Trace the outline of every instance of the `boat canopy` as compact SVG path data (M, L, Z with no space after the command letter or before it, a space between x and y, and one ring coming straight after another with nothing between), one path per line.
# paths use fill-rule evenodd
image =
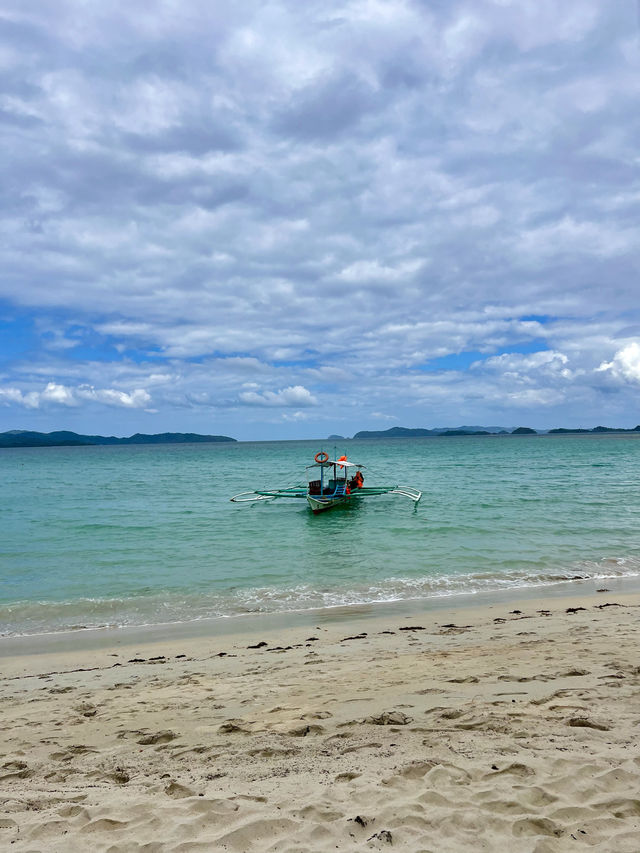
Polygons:
M319 467L327 467L335 465L346 468L355 468L362 469L366 470L366 466L344 460L330 460L330 459L324 462L318 462L308 466L306 466L307 469Z

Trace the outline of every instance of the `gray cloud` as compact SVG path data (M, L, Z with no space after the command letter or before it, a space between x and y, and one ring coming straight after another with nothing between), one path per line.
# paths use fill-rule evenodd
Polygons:
M308 140L330 140L356 125L362 116L375 105L375 94L365 82L353 76L345 74L314 82L293 94L289 103L276 114L273 125L275 130L286 135Z
M44 417L46 387L112 389L116 395L148 394L157 424L196 428L207 411L241 436L300 435L290 409L306 405L287 392L300 387L320 406L307 405L307 435L339 423L345 433L392 415L408 425L534 419L540 425L567 425L575 417L600 417L605 396L613 419L637 422L637 381L627 356L640 339L637 150L640 84L636 11L631 4L482 0L450 2L214 4L113 4L100 8L63 0L58 4L6 2L0 28L4 32L0 220L2 263L0 302L14 326L33 336L18 356L8 349L0 373L2 413L10 427L24 424L24 399L43 401L32 415ZM114 404L104 396L73 392L74 412Z

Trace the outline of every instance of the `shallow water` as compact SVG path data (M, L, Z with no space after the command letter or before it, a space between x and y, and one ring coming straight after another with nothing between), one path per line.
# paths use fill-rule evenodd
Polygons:
M3 488L0 500L0 634L36 633L82 627L155 624L255 612L274 612L540 586L576 576L602 578L640 574L640 438L633 436L521 436L352 441L341 443L336 450L367 466L366 485L399 483L424 490L419 505L399 496L374 497L314 517L303 500L231 504L231 495L257 487L280 487L304 480L304 468L321 447L334 452L330 442L284 442L165 446L12 449L0 451Z

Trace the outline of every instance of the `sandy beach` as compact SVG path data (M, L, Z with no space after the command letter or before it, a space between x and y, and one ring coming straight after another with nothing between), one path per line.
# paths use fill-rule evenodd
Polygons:
M342 850L467 851L520 851L530 853L585 850L630 853L640 851L640 594L603 593L533 598L478 607L426 609L414 602L400 610L318 614L309 625L283 625L262 631L259 620L235 633L228 619L225 634L181 637L167 629L166 639L140 640L119 632L103 632L94 649L88 632L75 634L66 649L48 639L0 641L1 666L0 799L0 848L21 851L276 851L283 853Z

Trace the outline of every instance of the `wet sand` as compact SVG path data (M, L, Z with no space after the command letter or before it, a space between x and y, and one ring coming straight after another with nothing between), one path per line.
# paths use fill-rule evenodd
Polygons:
M345 611L341 618L319 614L308 625L249 620L225 625L225 632L124 634L120 632L78 633L69 639L0 640L0 848L21 851L268 851L321 853L334 850L475 851L597 851L636 853L640 848L640 595L614 592L508 600L503 596L492 606L426 608L414 603L387 610Z

